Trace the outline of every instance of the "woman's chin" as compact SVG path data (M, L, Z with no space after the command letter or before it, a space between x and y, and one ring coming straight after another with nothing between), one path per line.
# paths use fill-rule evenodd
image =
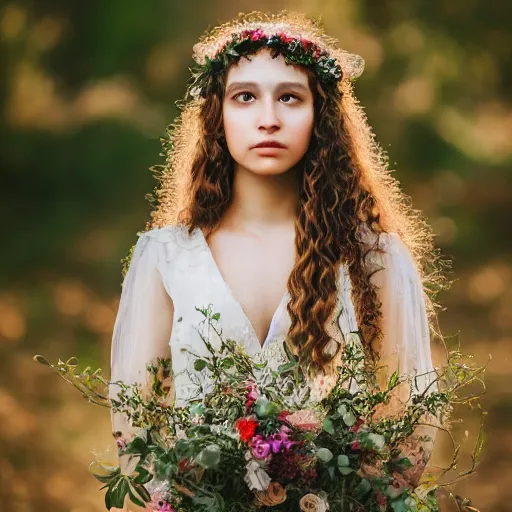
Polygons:
M247 168L251 173L262 176L276 176L284 174L291 168L291 166L282 164L284 163L275 161L273 162L268 162L263 162L247 167Z

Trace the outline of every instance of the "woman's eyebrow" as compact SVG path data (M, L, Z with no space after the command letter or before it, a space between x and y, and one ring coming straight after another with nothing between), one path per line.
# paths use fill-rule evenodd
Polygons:
M254 88L259 91L259 84L256 82L246 81L244 82L233 82L227 87L226 91L226 95L231 94L235 89L247 87L248 88ZM293 88L298 89L304 92L308 90L306 86L300 82L281 82L276 85L276 89L279 90Z

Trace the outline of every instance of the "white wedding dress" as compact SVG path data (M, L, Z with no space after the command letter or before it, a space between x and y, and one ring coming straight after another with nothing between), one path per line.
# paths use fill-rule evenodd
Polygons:
M146 363L158 356L164 357L161 347L169 345L172 362L176 406L185 405L196 389L194 377L200 380L204 377L192 368L193 359L185 349L189 349L198 354L207 354L206 349L197 329L205 329L204 317L196 308L206 308L211 304L215 312L220 313L219 323L224 337L239 341L251 357L267 360L273 365L280 363L285 356L282 345L291 322L286 307L290 295L286 292L274 314L267 337L262 345L241 306L235 299L220 272L201 229L196 228L190 237L184 226L167 226L140 233L132 257L131 263L123 283L120 303L113 334L111 362L111 382L121 380L126 383L143 382ZM384 267L371 278L377 286L383 314L383 340L381 358L392 370L399 369L399 374L418 375L418 392L429 385L434 376L430 347L430 336L421 281L407 248L396 233L381 233L380 244L385 253L372 252L369 264ZM358 330L355 312L351 297L351 282L345 265L340 265L338 276L338 341L342 342ZM123 437L134 431L119 414L113 414L113 431L121 431ZM174 307L171 333L169 333L169 296ZM116 391L117 386L111 384L111 397Z

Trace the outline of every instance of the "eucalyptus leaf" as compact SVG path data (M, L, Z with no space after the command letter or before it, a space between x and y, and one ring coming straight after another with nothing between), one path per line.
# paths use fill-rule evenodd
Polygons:
M384 447L385 443L385 439L383 436L378 434L371 433L368 435L368 439L371 443L377 449L381 449Z
M323 422L323 430L330 434L334 434L335 431L333 421L328 417L326 417Z
M333 457L333 453L328 449L323 447L316 452L316 455L318 459L325 463L327 463L331 461Z
M227 358L222 360L221 363L222 368L227 369L228 369L234 366L234 362L233 358L229 357Z
M202 359L196 359L194 362L194 368L196 371L200 371L204 369L207 365L207 361L206 361Z
M355 496L360 499L364 496L369 492L370 492L372 488L370 482L366 479L362 479L359 483L354 490Z
M409 512L409 510L403 498L399 498L390 502L390 505L393 511L394 512Z
M349 459L347 455L342 454L338 456L337 460L338 466L343 467L348 467L349 465Z
M347 411L342 417L343 420L346 425L349 426L349 427L354 425L356 421L356 418L354 414L350 411Z
M206 469L212 468L218 465L220 461L221 455L221 451L219 446L215 444L211 444L203 449L198 455L195 460L198 464Z

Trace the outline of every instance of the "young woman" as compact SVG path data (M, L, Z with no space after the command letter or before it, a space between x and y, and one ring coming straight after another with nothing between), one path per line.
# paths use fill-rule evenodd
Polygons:
M342 344L357 332L369 356L387 368L383 378L395 371L417 377L417 391L423 391L434 377L430 348L430 328L434 325L435 306L430 289L441 284L437 255L429 226L410 205L386 167L386 161L353 95L351 81L359 76L365 64L360 57L341 51L316 23L300 15L250 13L208 32L193 49L198 64L180 120L171 130L167 164L159 173L152 221L139 236L124 283L112 345L112 381L142 382L146 364L157 357L172 357L176 405L185 405L190 396L192 382L203 377L194 371L183 347L201 352L202 342L196 328L203 317L195 308L212 304L219 317L224 336L240 341L250 355L278 362L283 339L315 371L332 372ZM114 434L120 438L133 433L123 418L113 415Z

